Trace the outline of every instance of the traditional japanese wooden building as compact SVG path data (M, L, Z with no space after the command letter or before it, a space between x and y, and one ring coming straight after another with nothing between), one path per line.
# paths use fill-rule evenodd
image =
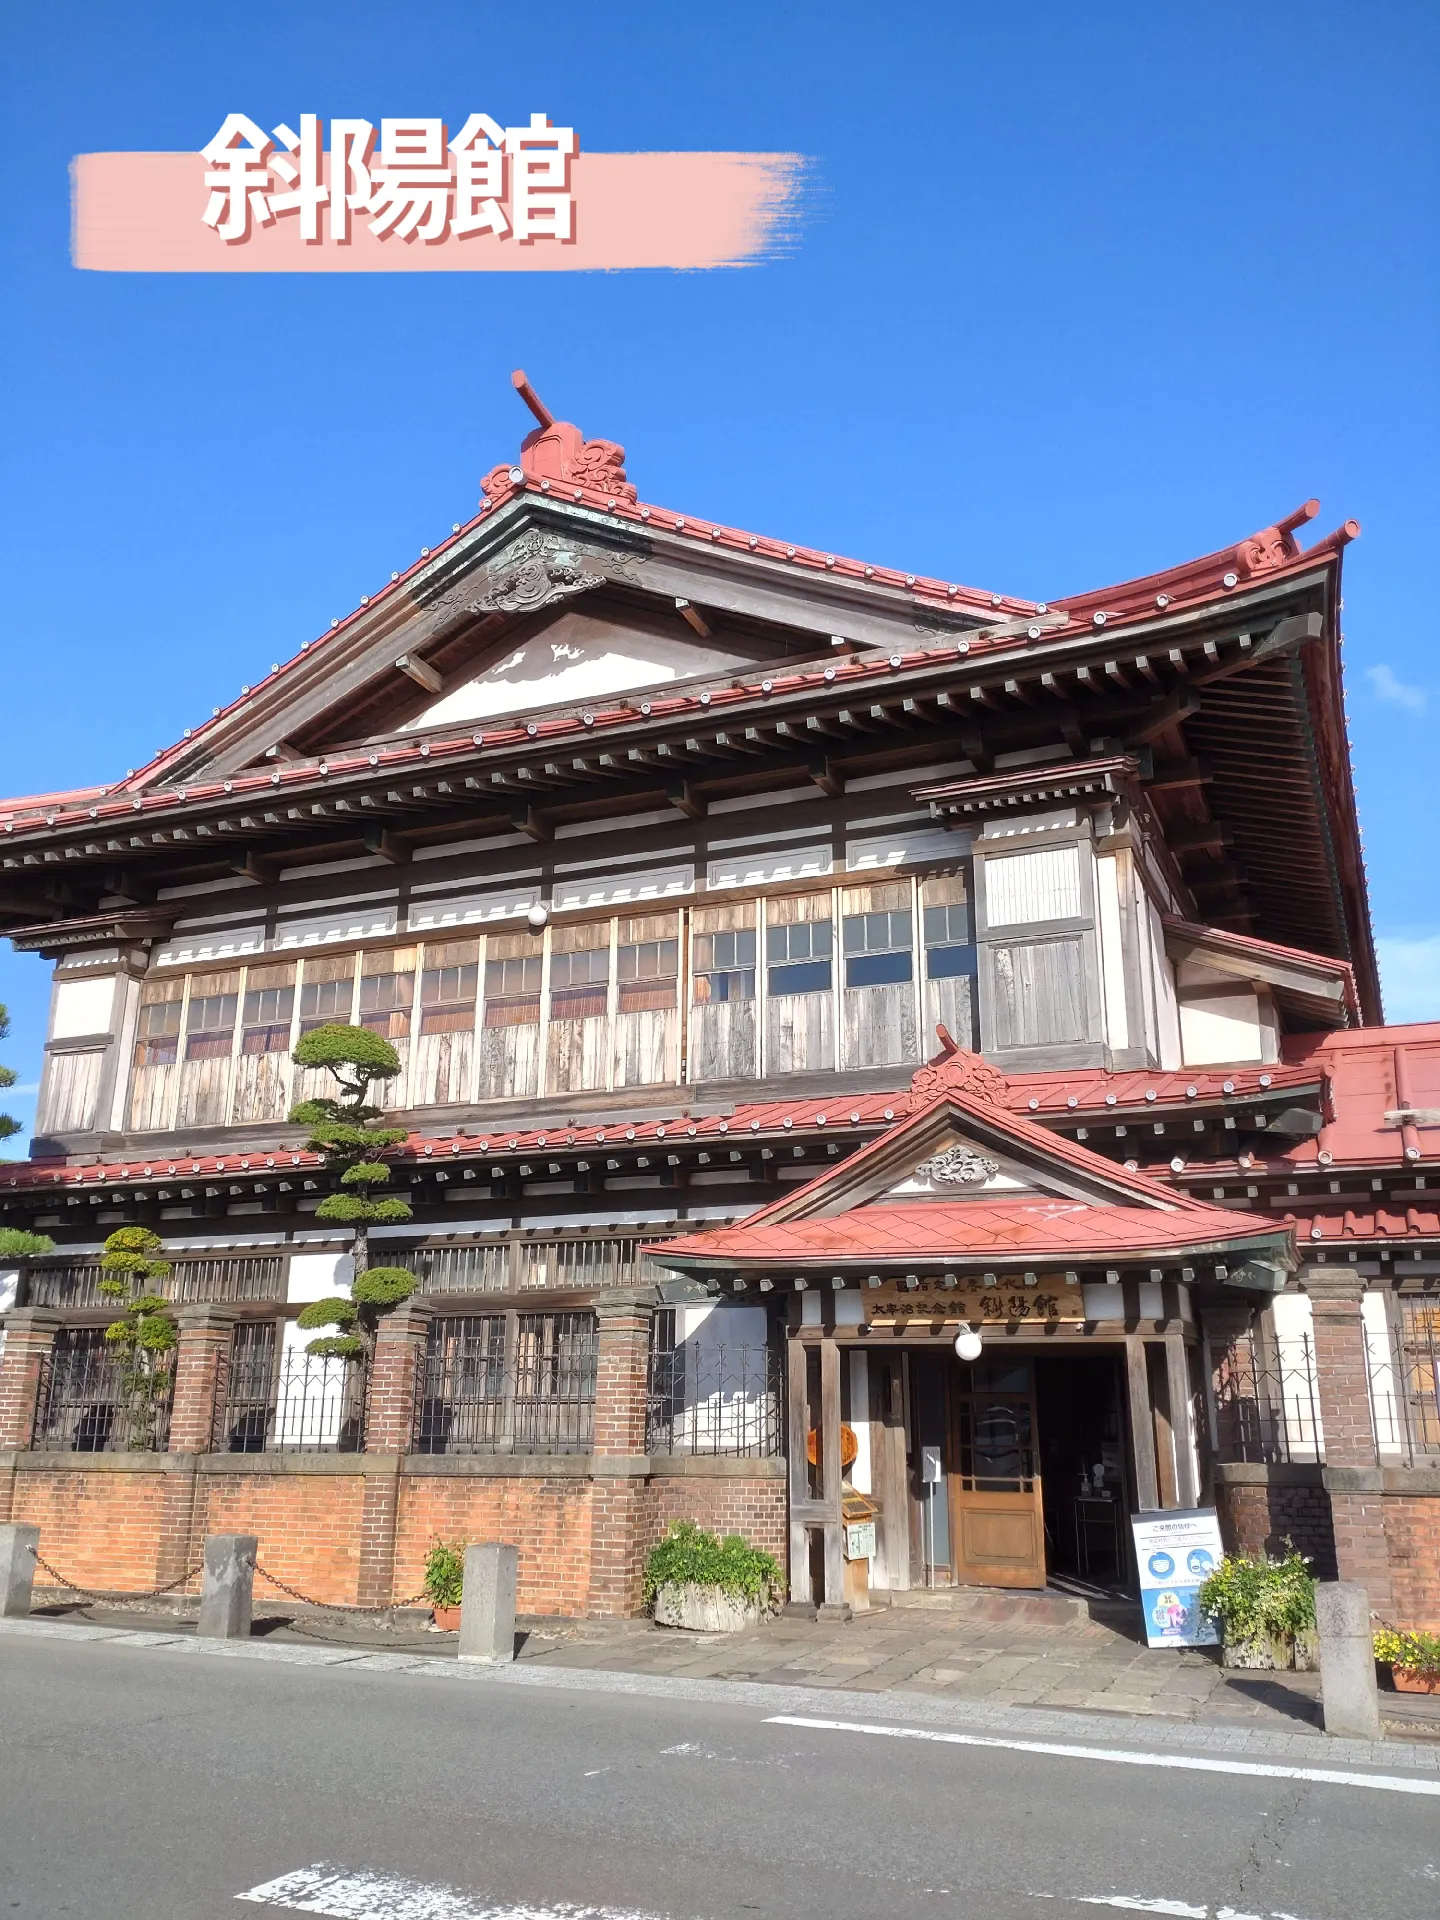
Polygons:
M836 1607L923 1584L1129 1586L1129 1513L1216 1503L1230 1539L1252 1548L1292 1538L1401 1625L1439 1624L1440 1027L1383 1027L1340 684L1340 563L1354 523L1302 547L1315 502L1223 550L1147 578L1042 604L809 549L639 501L620 448L552 419L523 385L540 425L485 481L480 512L149 764L111 785L0 803L0 915L14 945L54 964L53 1002L33 1158L0 1168L0 1222L49 1234L58 1250L0 1275L0 1514L41 1523L50 1561L76 1580L140 1589L182 1577L207 1530L256 1532L262 1565L318 1600L384 1604L411 1596L435 1535L517 1540L525 1610L633 1612L646 1548L675 1517L741 1531L786 1559L793 1599ZM382 1096L409 1138L391 1157L415 1217L373 1237L421 1288L383 1321L372 1365L307 1356L300 1307L349 1283L348 1236L315 1217L331 1180L287 1114L321 1082L291 1065L297 1036L327 1020L363 1025L393 1041L404 1067ZM124 1222L165 1236L179 1336L171 1394L138 1432L104 1349L99 1244Z

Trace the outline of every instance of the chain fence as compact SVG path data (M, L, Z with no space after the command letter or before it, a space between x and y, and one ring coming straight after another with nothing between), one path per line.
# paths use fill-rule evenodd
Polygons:
M31 1549L38 1566L59 1586L89 1602L99 1602L109 1606L135 1605L174 1593L204 1572L203 1562L166 1584L142 1591L112 1591L92 1589L71 1580L56 1569L35 1549ZM405 1599L374 1606L363 1606L320 1601L283 1581L256 1562L254 1572L288 1597L318 1610L346 1613L381 1614L427 1602L430 1597L423 1592Z
M255 1569L257 1574L287 1596L301 1603L321 1610L345 1613L381 1614L429 1601L429 1595L422 1593L405 1599L374 1606L363 1606L319 1601L283 1581L256 1562Z

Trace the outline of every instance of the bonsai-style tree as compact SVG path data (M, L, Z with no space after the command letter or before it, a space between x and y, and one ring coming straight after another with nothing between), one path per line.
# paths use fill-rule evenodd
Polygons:
M405 1200L374 1195L390 1181L390 1167L377 1155L405 1139L406 1129L381 1126L382 1110L366 1102L372 1081L392 1079L400 1070L399 1058L389 1041L365 1028L329 1023L300 1036L292 1056L301 1067L328 1070L338 1085L339 1097L321 1097L297 1104L290 1118L309 1129L308 1149L322 1155L330 1171L338 1173L341 1190L326 1196L316 1212L319 1219L351 1226L354 1275L350 1299L334 1296L308 1304L298 1318L302 1328L335 1328L306 1345L311 1354L351 1357L369 1354L380 1315L413 1294L418 1283L410 1269L369 1265L368 1231L372 1225L408 1221L413 1211Z
M23 1258L53 1252L55 1243L49 1236L11 1227L0 1227L0 1259Z
M144 1226L118 1228L104 1243L99 1289L103 1296L124 1305L120 1317L105 1329L105 1339L118 1354L123 1417L128 1425L127 1444L137 1450L154 1449L158 1443L155 1413L169 1386L172 1366L168 1358L177 1344L177 1333L163 1297L153 1292L152 1283L172 1273L159 1236Z
M22 1122L10 1115L0 1113L0 1141L9 1138L24 1131ZM0 1064L0 1091L16 1085L17 1072L12 1068ZM8 1009L0 1002L0 1040L8 1036L10 1024Z

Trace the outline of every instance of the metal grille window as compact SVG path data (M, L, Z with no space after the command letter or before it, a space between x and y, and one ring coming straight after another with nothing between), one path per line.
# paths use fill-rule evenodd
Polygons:
M551 1017L555 1020L575 1020L604 1016L607 1010L610 954L608 944L574 952L553 952L551 960Z
M235 976L204 976L193 979L186 1021L185 1059L192 1060L228 1057L231 1052L239 998L233 983Z
M163 1450L167 1441L173 1384L172 1355L132 1358L105 1342L103 1328L60 1329L43 1375L32 1444L36 1450L90 1452Z
M417 1427L416 1449L423 1453L502 1450L505 1437L506 1387L506 1322L503 1314L436 1319L430 1325Z
M393 1041L410 1037L415 987L414 950L364 955L360 988L360 1025Z
M709 933L696 933L693 944L693 999L696 1005L754 999L757 950L755 929L751 927Z
M907 910L869 912L848 916L843 920L843 944L845 959L845 986L851 988L905 983L912 979L912 914Z
M133 1062L136 1067L173 1065L177 1061L184 986L183 980L148 985L144 990L138 1017Z
M233 1452L262 1452L268 1444L276 1402L277 1325L272 1320L238 1325L233 1332L226 1397L222 1407L217 1444L219 1450Z
M233 1334L226 1394L218 1423L218 1446L225 1451L357 1452L363 1450L367 1379L363 1361L337 1356L313 1355L285 1343L274 1321L240 1325Z
M523 1315L517 1317L514 1420L516 1450L543 1452L587 1451L592 1444L597 1357L596 1318L589 1312Z
M781 1356L772 1348L692 1341L677 1344L674 1309L661 1309L653 1321L647 1400L647 1452L659 1455L695 1454L769 1458L783 1451Z
M442 963L424 970L421 985L421 1033L426 1034L468 1032L474 1028L479 981L478 949L472 942L437 950L436 957Z
M1440 1456L1440 1300L1398 1296L1389 1303L1393 1311L1384 1330L1366 1330L1374 1434L1381 1456L1398 1456L1409 1465L1432 1465Z
M1324 1460L1324 1445L1313 1346L1309 1334L1294 1335L1277 1344L1273 1356L1267 1352L1258 1327L1222 1345L1219 1341L1206 1342L1211 1389L1212 1440L1217 1460L1274 1464Z
M767 987L772 996L810 994L830 991L832 986L832 926L828 918L767 927L766 935Z
M294 1001L293 968L264 968L250 970L243 1006L241 1052L248 1055L288 1051Z

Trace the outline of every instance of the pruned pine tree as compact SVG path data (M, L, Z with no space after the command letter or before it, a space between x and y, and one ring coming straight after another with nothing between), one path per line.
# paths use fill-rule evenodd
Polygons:
M24 1131L23 1123L11 1115L0 1113L0 1140L8 1139ZM0 1091L15 1086L18 1077L16 1071L8 1066L0 1065ZM0 1040L8 1036L10 1025L8 1010L4 1004L0 1002Z
M125 1443L132 1450L152 1450L158 1447L157 1410L168 1390L172 1367L171 1356L179 1339L165 1299L153 1290L153 1283L170 1275L172 1269L158 1235L142 1225L116 1229L103 1244L99 1292L122 1306L121 1316L105 1329L105 1339L118 1354L122 1417L126 1426Z
M391 1169L378 1155L406 1138L406 1129L381 1126L382 1110L366 1102L372 1082L392 1079L400 1070L399 1058L389 1041L367 1029L332 1023L317 1027L299 1038L292 1057L302 1067L328 1070L339 1087L339 1097L322 1097L297 1104L290 1118L309 1129L308 1149L322 1155L330 1172L338 1173L341 1190L326 1196L317 1210L317 1218L351 1226L354 1275L350 1299L334 1296L307 1304L299 1316L300 1327L337 1329L307 1343L308 1353L350 1357L370 1354L380 1317L415 1292L416 1276L407 1268L370 1265L368 1234L372 1225L408 1221L413 1209L403 1199L375 1194L390 1181Z

